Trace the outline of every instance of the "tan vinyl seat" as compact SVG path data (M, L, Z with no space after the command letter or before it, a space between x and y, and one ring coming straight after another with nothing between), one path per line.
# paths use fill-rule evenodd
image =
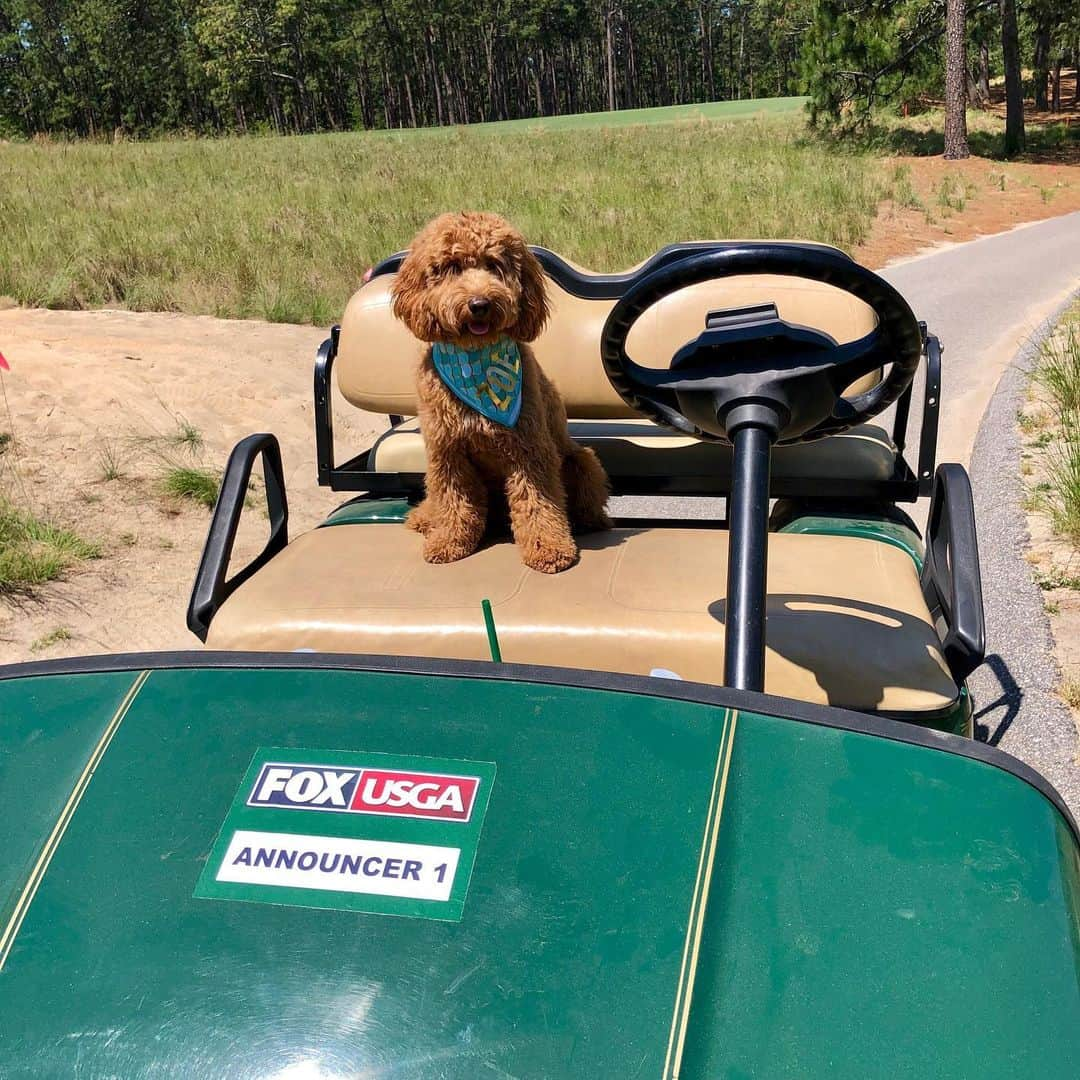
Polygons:
M745 275L696 284L669 295L646 311L632 329L627 342L628 355L645 366L667 368L675 352L703 330L707 312L773 301L781 318L825 331L842 345L865 335L877 325L872 309L853 295L830 285L804 279L769 275ZM352 404L367 411L416 416L415 372L423 347L391 312L391 291L395 276L383 273L362 287L351 299L343 315L335 370L341 394ZM600 361L599 344L602 328L616 300L583 299L564 290L554 279L547 279L551 314L547 328L532 345L539 362L561 391L570 419L638 419L638 414L623 401L608 381ZM881 373L874 373L850 387L849 396L877 383Z
M647 675L658 667L690 680L719 683L723 667L726 569L726 535L684 528L626 529L583 537L581 562L561 575L546 576L524 568L512 543L497 543L456 564L433 566L422 561L420 538L399 524L355 524L320 528L298 538L227 600L212 622L207 641L209 648L258 651L303 649L360 654L389 654L481 660L489 658L480 600L490 598L505 661ZM959 694L947 670L912 559L898 548L864 538L780 534L769 537L766 691L807 702L901 714L925 714L947 709Z
M548 289L552 313L549 325L533 345L538 359L565 399L573 437L596 450L610 475L645 478L701 476L722 479L730 474L730 448L700 443L645 421L621 400L606 378L599 357L600 334L615 299L582 299L549 278ZM772 275L745 275L691 286L670 295L649 309L633 328L628 340L628 353L643 366L667 367L675 351L703 330L706 312L772 301L783 319L824 330L843 345L866 334L877 324L873 311L850 293L816 281ZM342 321L336 371L340 391L350 403L369 411L415 417L415 369L423 348L390 311L394 274L380 274L352 297ZM846 434L819 442L776 448L773 475L782 480L848 479L883 482L893 475L897 450L885 428L867 423ZM366 466L376 472L425 473L424 447L416 424L399 425L379 440ZM881 378L876 371L848 389L849 396L867 389Z
M645 419L618 421L570 421L570 434L579 443L593 448L611 477L628 476L644 479L676 477L713 477L722 482L731 476L731 447L722 444L707 443L660 428ZM775 447L771 471L774 479L811 481L834 479L886 481L894 474L896 449L886 429L866 423L837 436L812 443ZM417 420L404 421L382 435L372 447L367 466L373 471L388 473L426 473L426 453Z

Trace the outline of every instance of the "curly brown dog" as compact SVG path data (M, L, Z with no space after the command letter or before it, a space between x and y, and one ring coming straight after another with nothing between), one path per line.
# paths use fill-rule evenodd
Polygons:
M549 574L571 567L579 554L571 532L610 528L611 522L605 511L609 482L593 450L578 446L569 438L564 404L527 344L541 333L549 313L542 268L519 233L496 214L467 212L438 216L418 234L398 272L393 291L394 312L418 339L429 343L417 374L419 417L427 453L426 498L409 515L407 525L424 535L424 559L435 564L463 559L478 550L489 524L489 513L505 501L514 539L527 566Z

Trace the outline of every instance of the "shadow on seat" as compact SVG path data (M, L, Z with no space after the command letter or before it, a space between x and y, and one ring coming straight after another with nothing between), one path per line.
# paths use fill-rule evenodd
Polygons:
M898 670L923 668L926 663L938 668L946 680L952 681L936 639L928 640L926 620L893 607L857 599L816 594L781 594L770 592L767 599L766 649L813 676L827 704L844 707L857 697L862 709L878 709L885 703L888 692L896 685ZM726 620L726 600L719 600L709 605L709 613L720 623ZM858 672L853 671L852 658L858 656Z

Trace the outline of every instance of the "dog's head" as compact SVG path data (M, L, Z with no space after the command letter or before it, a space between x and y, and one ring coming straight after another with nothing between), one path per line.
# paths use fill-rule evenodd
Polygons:
M536 339L546 322L549 312L542 268L519 232L497 214L478 212L443 214L429 223L415 238L399 270L393 288L393 310L416 337L424 341L452 343L468 349L483 345L504 334L522 343Z

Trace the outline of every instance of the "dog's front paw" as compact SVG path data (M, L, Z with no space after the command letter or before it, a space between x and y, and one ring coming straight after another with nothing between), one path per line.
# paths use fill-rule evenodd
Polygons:
M435 515L426 503L421 503L410 511L406 517L405 524L407 528L425 536L435 527Z
M560 572L572 566L578 559L578 548L573 542L566 543L536 542L525 545L522 549L522 561L529 567L540 572L551 574Z
M466 542L459 537L437 529L426 533L423 548L423 556L426 562L434 564L443 564L458 561L474 553L477 545Z

